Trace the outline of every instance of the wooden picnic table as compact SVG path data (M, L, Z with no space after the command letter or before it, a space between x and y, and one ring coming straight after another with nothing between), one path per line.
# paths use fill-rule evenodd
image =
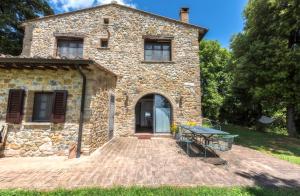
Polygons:
M201 137L205 139L205 144L207 144L207 143L212 136L217 135L229 135L229 133L219 130L206 127L198 126L193 126L181 125L180 128L189 131L193 135L193 139L196 139L197 137Z
M229 133L219 130L211 128L199 126L180 125L179 127L182 137L183 138L184 138L183 142L187 143L187 147L191 146L192 143L196 143L204 147L205 151L205 158L206 156L206 152L208 148L210 149L216 154L215 150L219 150L224 151L230 150L233 142L233 138L237 136L233 135L230 135ZM220 141L224 141L223 143Z

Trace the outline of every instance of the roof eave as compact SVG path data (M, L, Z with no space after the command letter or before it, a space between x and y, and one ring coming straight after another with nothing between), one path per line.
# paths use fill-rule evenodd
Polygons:
M203 30L205 31L199 31L199 39L198 37L199 42L203 39L209 30L207 29Z
M86 65L93 64L94 62L94 61L86 59L55 59L37 58L28 58L10 57L0 57L0 63L30 63L41 64L45 63L50 64L56 64L75 65Z
M87 59L54 59L48 58L50 59L44 58L30 58L10 57L0 57L0 65L2 64L6 64L20 66L22 67L22 65L27 67L31 65L48 67L49 66L67 66L75 68L77 66L81 66L87 69L90 65L94 65L101 70L110 74L117 78L119 76L118 75L95 62L95 61ZM6 67L9 68L9 67L10 66Z

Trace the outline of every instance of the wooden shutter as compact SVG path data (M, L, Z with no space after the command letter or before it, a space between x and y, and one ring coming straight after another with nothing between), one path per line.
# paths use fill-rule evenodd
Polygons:
M20 124L22 120L23 114L23 108L24 102L25 90L21 89L12 89L8 91L10 92L9 93L7 109L6 122L11 123Z
M67 91L61 90L63 91L54 91L53 101L52 118L52 122L55 123L64 123L65 121L66 110L67 102Z

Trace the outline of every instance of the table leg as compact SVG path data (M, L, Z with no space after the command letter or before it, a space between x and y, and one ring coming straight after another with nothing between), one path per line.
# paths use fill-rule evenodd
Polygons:
M187 154L190 155L189 148L189 143L187 141Z

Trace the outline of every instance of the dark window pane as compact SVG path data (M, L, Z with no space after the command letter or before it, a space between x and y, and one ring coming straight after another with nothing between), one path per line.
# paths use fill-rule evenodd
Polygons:
M152 48L152 44L146 43L145 48L147 51L148 49L152 50L153 46Z
M170 45L168 44L164 44L163 46L163 50L170 50Z
M162 50L154 50L154 59L157 61L163 61L163 59Z
M77 53L77 55L75 56L82 58L83 50L83 48L78 48Z
M158 108L171 108L171 106L168 100L162 96L160 95L154 95L156 96L155 99L155 107Z
M109 19L108 18L104 18L104 24L107 24L105 25L109 24Z
M70 47L69 50L69 56L67 57L74 58L75 58L77 54L77 52L76 48L74 48Z
M34 99L34 106L33 117L33 121L36 121L49 122L51 117L52 106L53 94L51 93L36 93Z
M108 40L106 39L101 39L101 47L103 48L107 48L108 46Z
M78 46L79 45L75 42L70 42L69 45L70 48L77 48Z
M171 43L169 42L159 42L151 40L152 41L145 41L145 60L148 61L170 61L171 59Z
M151 50L145 50L145 60L150 61L152 60L152 58L153 54L152 56L153 51Z
M161 44L154 44L154 45L153 49L156 50L161 50L161 46L162 48Z
M163 60L166 61L170 61L171 60L170 57L170 51L166 50L164 50L163 53Z

